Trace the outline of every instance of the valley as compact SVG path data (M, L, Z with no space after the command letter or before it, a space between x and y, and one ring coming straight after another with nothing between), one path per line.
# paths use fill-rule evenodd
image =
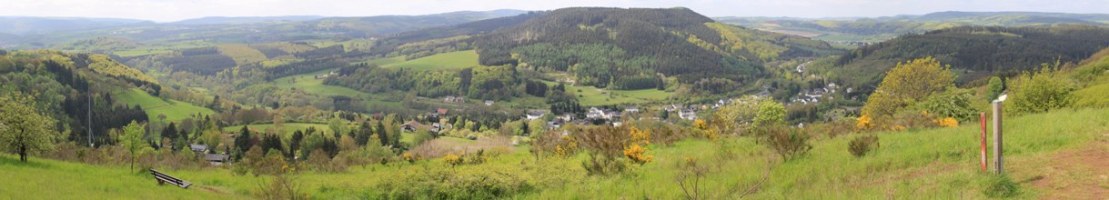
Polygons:
M1109 14L953 11L882 17L824 18L708 16L694 8L561 7L538 11L505 9L413 15L347 16L288 15L278 16L202 17L169 22L110 18L0 17L0 180L0 199L740 199L1101 199L1109 195L1109 171L1101 168L1109 158L1109 45ZM994 103L1003 104L1005 173L981 168L985 149L987 132L993 133Z

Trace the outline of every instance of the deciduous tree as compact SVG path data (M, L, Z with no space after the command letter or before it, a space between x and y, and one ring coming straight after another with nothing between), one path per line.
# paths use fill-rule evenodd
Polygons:
M60 138L61 134L52 128L56 123L54 119L35 110L36 104L35 100L31 97L25 96L21 94L12 94L8 95L0 96L0 147L7 149L15 149L19 155L22 162L26 162L28 154L33 151L39 151L51 149L55 140Z

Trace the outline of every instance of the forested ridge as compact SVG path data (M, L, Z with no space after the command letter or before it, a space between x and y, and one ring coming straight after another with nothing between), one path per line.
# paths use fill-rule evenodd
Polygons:
M1057 25L1053 26L1019 27L960 27L930 31L923 34L912 34L857 49L841 56L836 60L837 72L843 80L857 86L874 85L888 69L897 63L908 59L933 56L942 63L951 65L952 69L960 73L957 83L965 83L995 74L1006 76L1039 68L1044 63L1064 63L1080 61L1101 49L1109 46L1109 29L1094 26L1078 25Z

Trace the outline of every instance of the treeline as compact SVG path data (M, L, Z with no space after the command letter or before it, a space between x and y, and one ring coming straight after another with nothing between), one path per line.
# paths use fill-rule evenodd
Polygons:
M31 95L36 100L35 109L58 121L58 124L51 124L58 130L68 130L67 139L82 144L87 144L91 135L93 145L112 144L107 130L121 127L132 121L148 121L146 113L138 106L132 107L116 102L108 92L114 87L133 87L130 81L122 78L114 79L103 74L97 73L88 68L77 68L76 64L89 65L83 57L48 51L22 51L7 55L0 55L0 86L2 95L9 95L13 92ZM117 65L125 67L117 63L99 63L107 65ZM95 62L114 62L109 60Z
M430 97L439 97L451 95L464 96L474 99L497 100L506 100L524 93L523 82L516 78L516 69L509 67L485 67L469 68L456 71L446 70L420 71L405 69L388 69L379 67L375 65L364 65L359 65L340 68L337 76L328 77L324 82L325 84L343 86L370 93L380 93L390 91L415 91L419 96Z
M266 80L272 80L288 76L313 72L325 69L336 68L350 65L348 63L339 59L312 59L314 60L309 60L280 65L275 67L263 68L266 73Z

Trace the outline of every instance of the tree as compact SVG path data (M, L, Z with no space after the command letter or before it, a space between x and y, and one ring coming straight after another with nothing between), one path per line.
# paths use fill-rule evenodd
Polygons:
M123 133L123 137L120 138L122 144L128 151L130 155L130 167L133 172L134 160L137 152L141 150L146 143L143 140L143 136L145 132L144 126L140 124L136 121L132 121L131 123L126 126L122 129Z
M19 155L21 162L26 162L28 153L32 151L39 151L51 149L55 139L61 138L61 134L52 128L56 123L54 119L35 110L36 102L32 97L24 96L21 94L8 95L0 96L0 147L7 149L15 149Z
M242 153L244 153L249 150L252 145L250 139L251 141L250 129L246 126L244 126L240 131L240 135L236 136L234 142L236 147L238 151L236 155L240 155L236 158L241 160Z
M169 139L169 144L162 144L162 148L170 147L171 150L176 151L177 147L174 142L178 140L178 132L176 126L174 122L171 122L166 128L162 130L161 135L163 139L163 140L168 139Z
M993 100L998 98L1005 88L1003 81L999 78L999 77L995 76L989 79L987 88L988 96L987 96L989 101L993 101Z
M903 108L911 105L918 100L924 99L933 94L945 91L950 87L953 87L954 75L950 70L950 66L941 66L938 60L931 57L926 57L898 64L894 68L889 71L876 90L868 99L862 110L863 115L874 117L883 116L891 116Z
M784 123L786 115L786 110L783 104L780 103L773 100L762 100L759 104L758 110L755 117L754 121L754 125L756 128L779 124Z

